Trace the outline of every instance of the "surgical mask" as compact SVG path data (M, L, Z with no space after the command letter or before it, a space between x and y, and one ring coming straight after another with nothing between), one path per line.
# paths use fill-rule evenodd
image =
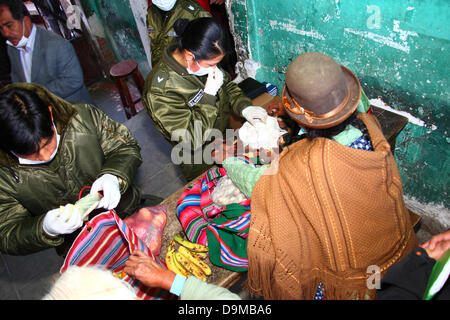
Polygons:
M213 68L211 67L204 67L200 66L196 60L194 60L197 64L199 68L199 70L194 72L190 70L189 65L188 65L187 69L188 73L194 75L199 76L203 76L207 74Z
M13 153L18 159L18 160L20 164L29 165L43 164L48 163L52 161L56 155L59 145L60 140L60 136L57 132L56 127L53 123L53 126L55 130L56 135L57 143L56 147L49 160L32 160L21 158Z
M25 29L24 22L23 20L23 34L21 39L17 45L16 46L12 44L8 39L6 42L7 44L17 49L20 49L25 47L28 42L29 38L25 37L24 34Z
M164 11L170 11L174 6L177 0L153 0L152 3L160 9Z

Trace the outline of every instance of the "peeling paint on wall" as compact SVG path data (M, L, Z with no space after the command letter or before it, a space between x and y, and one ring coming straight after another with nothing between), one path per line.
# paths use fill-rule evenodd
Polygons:
M151 62L150 37L149 39L146 23L147 10L148 8L147 1L137 0L129 0L130 4L135 20L139 33L142 44L145 51L148 63L147 70L151 70L152 64L151 66ZM143 74L144 79L147 74Z
M387 37L379 35L375 33L366 31L357 31L350 28L345 28L344 31L370 39L374 41L405 52L408 53L410 52L410 48L408 44L395 42L391 37Z
M263 0L229 0L228 6L232 9L234 34L242 40L241 44L246 44L248 55L243 57L242 63L249 58L262 65L257 70L256 79L282 87L286 70L291 61L302 53L316 51L330 55L339 63L351 69L359 79L368 97L381 100L393 111L406 115L410 121L397 138L396 153L405 193L423 203L441 204L450 209L450 202L448 182L450 178L450 140L449 133L450 113L450 73L448 67L450 43L450 1L431 0L423 1L402 0L340 1L311 0L307 1Z
M121 61L131 59L136 61L142 74L145 75L149 72L149 67L146 55L140 36L139 31L130 4L130 0L117 0L113 1L99 0L80 0L83 8L90 21L92 21L98 32L103 28L104 38L107 39L108 45L114 53L116 60ZM97 26L94 24L98 22ZM96 28L100 26L102 28Z
M380 98L376 98L378 99L370 99L370 104L389 111L403 116L407 118L410 124L411 123L419 126L426 127L431 127L432 130L436 130L438 126L432 125L427 124L422 120L416 117L415 117L409 113L404 111L400 111L395 109L391 107L387 104Z
M310 30L312 31L307 31L300 29L298 29L296 25L292 22L296 22L295 21L287 22L282 22L273 20L269 20L269 24L272 29L275 30L275 29L282 30L304 36L309 37L315 38L321 40L325 40L325 37L321 34L316 31Z
M245 1L239 0L227 0L225 4L229 22L230 27L230 31L233 37L235 45L235 49L238 59L235 67L235 71L237 75L235 82L239 82L248 77L247 72L244 67L244 61L248 59L251 54L247 45L248 43L248 38L246 38L248 26L244 26L244 21L246 24L246 20L243 20L238 14L242 12L246 12L246 8ZM239 20L239 25L237 25L235 19Z

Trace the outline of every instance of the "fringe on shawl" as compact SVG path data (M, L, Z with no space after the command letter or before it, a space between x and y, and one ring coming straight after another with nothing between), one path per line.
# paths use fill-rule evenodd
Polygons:
M251 296L256 297L262 297L265 299L271 300L275 299L272 284L273 259L267 259L267 257L261 256L249 255L248 258L249 259L248 266L248 275L247 280L244 285Z
M281 286L274 278L267 276L272 274L266 264L257 264L256 269L254 264L249 261L249 271L247 280L245 286L252 297L262 297L266 300L313 300L320 283L323 285L324 298L327 300L372 300L376 298L376 289L368 289L366 279L352 280L334 280L330 279L324 280L324 276L315 276L310 279L302 279L302 283L293 291ZM261 275L266 275L266 277L261 277Z

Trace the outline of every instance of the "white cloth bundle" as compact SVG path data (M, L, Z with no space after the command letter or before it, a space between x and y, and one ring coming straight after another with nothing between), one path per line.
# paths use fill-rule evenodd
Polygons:
M279 137L288 132L279 127L278 121L276 117L268 116L266 122L258 121L253 125L246 121L238 131L239 137L243 144L255 149L270 149L278 147L278 141Z
M211 198L215 205L220 207L224 207L229 204L242 202L247 199L245 196L237 187L228 176L225 176L220 178L211 194Z

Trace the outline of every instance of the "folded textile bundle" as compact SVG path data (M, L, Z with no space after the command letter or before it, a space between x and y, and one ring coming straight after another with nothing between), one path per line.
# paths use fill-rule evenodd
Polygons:
M248 229L250 225L250 201L249 199L236 203L229 204L224 207L217 206L212 200L211 195L219 180L226 176L226 170L222 168L214 168L209 170L196 182L184 191L177 203L176 212L186 236L190 241L209 246L209 260L215 265L234 271L246 271L248 267L247 252L246 254L247 244Z

